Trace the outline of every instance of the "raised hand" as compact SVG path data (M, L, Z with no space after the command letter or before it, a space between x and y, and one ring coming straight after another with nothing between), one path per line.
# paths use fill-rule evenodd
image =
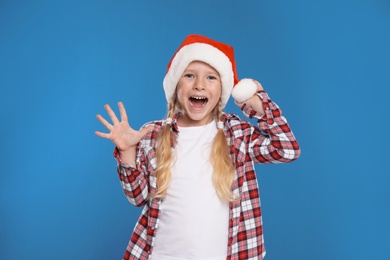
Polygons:
M243 102L239 102L235 101L235 104L239 106L240 107L242 107L244 103L249 106L256 111L262 115L266 114L265 113L264 110L262 106L262 102L260 98L258 97L256 93L254 95L245 101ZM257 91L263 90L263 88L261 84L258 81L254 80L253 80L257 87Z
M118 102L118 107L119 107L121 122L119 120L114 112L109 105L106 104L104 107L108 114L112 122L112 124L99 114L98 113L97 118L109 131L109 133L105 133L98 131L95 132L96 135L103 138L111 140L115 144L119 151L122 161L125 160L129 163L134 165L135 161L135 155L136 147L139 142L145 134L153 128L152 126L145 127L139 131L132 129L128 122L127 114L124 106L122 102Z

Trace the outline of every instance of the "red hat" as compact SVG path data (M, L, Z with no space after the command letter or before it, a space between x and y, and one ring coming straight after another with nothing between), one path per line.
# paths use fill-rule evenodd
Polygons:
M163 82L163 85L167 101L170 102L175 92L178 82L187 66L194 61L201 61L208 64L218 71L221 78L222 89L221 100L224 108L232 92L233 86L235 86L235 92L238 92L242 97L242 92L237 89L237 85L240 85L236 70L233 47L201 35L188 35L180 46L172 58L167 67L167 72ZM245 97L249 95L249 97L254 94L253 87L256 86L254 82L248 82L251 86L251 90L249 94L244 94ZM247 88L244 87L245 91L243 92L247 92ZM240 90L243 88L239 86Z

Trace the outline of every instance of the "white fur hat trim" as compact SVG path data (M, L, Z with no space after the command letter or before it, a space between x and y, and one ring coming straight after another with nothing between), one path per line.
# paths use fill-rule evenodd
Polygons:
M234 100L240 103L247 101L250 98L257 92L257 84L253 81L255 80L246 78L241 80L237 83L233 89L232 94L232 98L233 96Z

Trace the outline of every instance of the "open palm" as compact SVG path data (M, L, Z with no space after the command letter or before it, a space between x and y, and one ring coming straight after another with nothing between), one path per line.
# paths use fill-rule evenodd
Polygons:
M97 118L109 131L109 133L105 133L98 131L95 132L96 135L103 138L111 140L116 146L120 151L127 151L136 147L139 142L146 133L151 130L151 127L146 127L138 131L135 130L130 126L125 108L122 102L118 102L119 112L120 110L120 121L114 112L107 103L104 107L108 114L112 122L110 123L103 117L98 113Z

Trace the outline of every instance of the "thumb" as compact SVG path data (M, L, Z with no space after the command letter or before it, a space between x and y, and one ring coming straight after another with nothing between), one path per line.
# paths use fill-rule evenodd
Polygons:
M147 126L146 126L141 129L140 129L139 133L140 133L141 138L145 136L146 134L152 130L153 130L154 126L153 125L149 125Z

